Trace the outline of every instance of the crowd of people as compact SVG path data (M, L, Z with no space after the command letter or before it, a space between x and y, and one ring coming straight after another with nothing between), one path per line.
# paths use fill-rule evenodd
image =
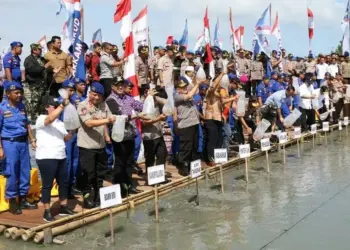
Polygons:
M143 176L147 182L147 168L155 165L174 164L182 176L188 176L191 161L200 159L209 166L215 166L214 149L219 148L231 149L233 145L243 144L248 141L253 150L259 147L253 133L263 118L270 122L270 131L287 129L283 120L297 108L302 116L294 123L306 132L316 121L327 120L336 124L341 116L350 117L350 67L349 54L320 55L316 58L311 54L306 57L295 57L283 50L280 57L273 50L269 61L266 54L255 55L240 48L235 54L212 46L215 70L215 77L211 78L204 50L192 51L178 45L176 39L171 45L154 47L151 53L149 46L139 46L135 64L137 82L140 96L131 96L135 83L123 78L123 67L127 59L119 56L118 46L108 43L95 43L90 50L84 43L86 79L72 78L72 55L61 50L61 38L55 35L47 45L49 51L43 56L40 44L30 44L31 53L24 61L24 70L21 69L22 42L11 42L11 50L3 59L5 96L0 105L0 158L3 162L1 174L7 178L6 197L9 201L11 214L21 214L23 209L36 209L37 205L26 200L30 179L30 160L28 138L35 151L36 160L42 179L42 201L45 207L44 220L54 221L50 206L51 190L55 179L59 183L60 215L69 215L74 213L67 205L67 199L75 199L75 195L83 195L85 209L100 206L99 189L108 177L113 184L120 184L123 197L141 192L132 178L133 173ZM63 122L64 110L69 103L76 107L81 125L78 130L67 130ZM114 141L110 133L117 117L126 117L124 136L121 141ZM144 103L150 96L154 102L154 110L152 116L143 113ZM142 143L144 148L145 170L137 165ZM28 85L31 95L30 101L23 98L23 87ZM60 98L59 89L65 89L69 97ZM172 177L167 171L166 182ZM165 112L165 106L170 107L171 112ZM35 124L35 134L31 128L31 124ZM267 69L270 61L272 72Z

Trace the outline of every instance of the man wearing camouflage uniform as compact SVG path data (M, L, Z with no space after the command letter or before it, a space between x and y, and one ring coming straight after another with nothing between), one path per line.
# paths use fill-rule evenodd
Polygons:
M46 76L46 68L49 67L50 63L45 61L45 59L41 56L42 48L40 44L31 44L31 54L26 58L24 62L25 72L25 77L29 87L31 97L30 100L30 109L31 121L35 123L37 116L40 112L41 105L41 101L47 89L45 82Z

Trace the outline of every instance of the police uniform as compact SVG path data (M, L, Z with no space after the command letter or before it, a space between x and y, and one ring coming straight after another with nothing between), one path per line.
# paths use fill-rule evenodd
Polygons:
M10 69L12 79L7 79L10 80L21 82L21 71L20 67L21 61L20 57L18 55L14 55L11 50L10 52L5 55L3 59L3 65L4 69ZM11 46L11 48L19 47L23 47L23 44L19 42L12 42L10 46ZM6 73L5 76L6 78Z
M66 148L66 158L69 175L69 195L71 195L75 192L77 194L75 189L72 193L73 185L77 183L76 182L77 174L79 170L79 150L77 144L77 134L75 131L74 134L69 140L65 142ZM75 84L75 83L72 82L74 81L66 80L62 83L62 88L66 89L67 88L74 88ZM69 100L71 104L75 106L79 105L80 101L80 98L78 98L75 93L73 96L71 96ZM63 118L64 112L62 112L59 119L63 121ZM60 97L57 99L61 102L62 102L62 98ZM82 101L86 98L82 99L84 98L81 99ZM72 198L74 197L69 197Z
M256 94L258 98L259 96L262 100L263 105L264 104L266 100L269 96L271 93L271 86L270 82L267 86L263 83L265 82L261 82L257 87L256 90Z
M163 86L161 87L171 84L169 85L173 85L173 71L174 65L172 61L168 56L169 55L165 55L159 59L157 68L158 70L162 70L163 76L163 82L160 82L160 79L158 79L158 85Z
M3 174L7 178L6 185L6 192L5 196L10 202L10 212L16 214L20 214L22 209L28 208L29 209L34 209L38 206L30 204L25 200L30 186L30 172L31 168L28 141L28 129L27 127L29 123L24 105L21 101L15 106L10 105L10 101L6 99L0 106L0 132L2 144L5 156L4 170ZM23 88L21 84L17 82L12 82L6 85L6 91L23 90ZM16 199L19 195L20 199L20 206L19 208Z

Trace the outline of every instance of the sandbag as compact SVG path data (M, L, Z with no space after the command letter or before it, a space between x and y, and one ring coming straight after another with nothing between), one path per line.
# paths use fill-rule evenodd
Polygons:
M70 103L64 108L63 115L63 120L65 127L66 130L73 130L78 129L81 125L78 113L75 107Z
M167 116L173 115L175 105L174 104L174 87L172 86L166 86L165 90L167 94L167 103L163 106L162 113Z
M197 82L205 81L206 79L206 75L204 69L201 67L200 67L196 74L196 78Z
M228 89L229 85L229 79L227 74L225 74L222 78L220 82L220 86L225 89Z
M283 123L285 127L289 127L293 125L297 119L301 116L301 112L297 109L295 109L285 118Z
M253 139L256 141L258 141L262 139L264 135L264 134L271 124L268 120L264 119L262 119L262 120L258 125L255 131L254 130Z
M245 91L240 90L235 92L239 95L239 98L237 104L237 112L236 112L238 116L244 116L246 108L245 93Z
M112 140L116 142L120 142L123 140L124 136L125 128L125 124L127 116L123 115L119 116L116 116L116 119L113 125L112 130Z
M143 105L143 109L142 113L148 118L153 118L155 114L155 108L154 97L150 95L148 95L145 100Z

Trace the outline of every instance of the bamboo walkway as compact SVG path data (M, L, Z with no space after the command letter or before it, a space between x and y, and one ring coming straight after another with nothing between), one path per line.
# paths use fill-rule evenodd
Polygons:
M23 211L23 214L15 216L7 212L0 213L0 235L3 234L8 238L16 239L21 238L25 241L29 241L33 240L36 244L44 241L44 230L49 229L53 237L64 234L85 225L99 220L109 215L109 210L97 208L86 210L82 210L82 197L78 199L69 201L69 206L74 208L77 214L66 217L62 217L56 216L56 221L49 223L45 223L42 218L44 209L41 203L39 203L39 210ZM128 209L132 209L136 206L154 198L154 193L153 188L149 186L145 186L145 179L134 174L134 178L139 184L138 188L142 189L145 192L135 195L130 195L127 199L123 199L123 204L111 209L114 214ZM158 186L158 192L159 196L164 196L179 188L192 184L196 181L190 177L182 177L177 173L177 169L173 166L167 166L167 171L172 173L171 182L167 184ZM227 163L210 167L202 162L202 174L198 179L210 178L216 175L220 172L220 167L224 171L236 167L245 160L236 157L230 159ZM253 159L266 154L259 150L251 153L250 159ZM57 199L52 201L54 202L52 211L54 215L58 213L59 203ZM300 139L302 143L304 138L313 136L309 133L304 133ZM284 145L289 146L296 143L296 140L291 139ZM337 124L330 127L330 133L335 129L339 129ZM279 146L276 144L272 146L272 150L276 150ZM323 131L318 130L318 134ZM107 186L111 183L105 183Z

